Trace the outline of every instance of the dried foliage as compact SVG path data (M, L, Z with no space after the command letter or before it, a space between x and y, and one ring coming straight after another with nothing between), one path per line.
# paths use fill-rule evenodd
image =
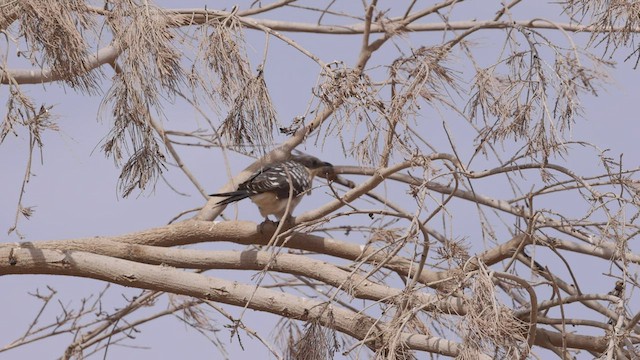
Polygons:
M19 128L24 128L28 130L29 148L25 171L18 200L13 224L8 230L8 235L15 231L16 232L20 216L28 219L34 214L34 207L23 205L23 196L26 191L26 187L32 175L32 166L35 149L40 150L42 159L43 137L44 130L50 130L57 131L59 126L52 120L51 107L45 107L44 103L37 111L31 99L21 92L19 88L15 87L10 87L10 95L6 106L7 113L0 127L0 145L3 143L7 135L11 133L19 137ZM22 234L17 231L18 237L23 238Z
M163 94L172 95L176 92L183 78L180 62L180 54L172 43L175 37L172 28L174 20L164 14L162 10L148 4L140 5L132 1L122 1L114 4L109 21L109 25L123 52L120 58L122 63L110 89L106 95L103 106L112 108L114 126L104 142L103 149L106 155L112 157L119 164L124 157L123 150L128 152L120 177L120 188L122 196L126 198L134 189L144 189L150 183L155 183L155 179L162 173L165 159L153 129L153 110L161 112L162 106L161 102Z
M289 345L285 359L290 360L327 360L334 359L335 353L339 349L335 331L321 324L317 321L312 321L305 324L303 331L297 339L291 334L289 340Z
M24 37L29 47L29 52L25 54L32 62L42 67L49 67L53 70L52 75L60 77L70 86L89 94L98 94L98 73L87 72L86 61L89 52L89 46L83 34L95 26L92 16L86 12L86 2L82 0L38 0L30 1L20 1L20 36Z
M21 10L20 3L13 1L5 1L0 3L0 29L5 30L19 17Z
M251 154L256 149L263 153L267 146L272 143L273 137L273 130L277 125L276 114L271 101L262 73L260 73L254 78L250 79L238 93L235 99L227 117L222 123L220 130L220 134L229 140L231 144L240 148L248 147Z
M203 31L210 32L207 37L199 54L199 60L205 63L206 67L212 70L217 78L211 81L214 92L224 104L231 105L249 82L253 79L247 54L244 48L245 41L241 26L234 16L222 18L213 18L203 25ZM201 78L197 72L192 75L196 80Z
M351 69L337 62L330 71L321 73L322 81L315 91L315 95L320 101L320 105L337 107L333 121L328 125L327 136L338 135L344 148L346 144L355 144L346 148L358 159L367 164L374 163L380 153L379 148L379 141L381 133L377 130L383 127L385 109L385 105L379 98L380 89L373 85L368 75L362 73L355 69ZM345 139L344 134L354 134L352 139Z
M640 58L640 49L637 44L637 29L640 28L640 7L637 2L620 0L610 1L596 0L598 1L574 0L568 0L563 3L564 9L571 17L592 27L591 36L591 44L595 46L602 46L605 54L611 55L622 47L626 48L629 47L631 52L627 58L635 57L636 68ZM612 29L618 29L613 32Z
M526 155L546 161L554 154L564 152L564 143L569 130L580 114L582 109L579 98L586 92L596 95L596 85L607 80L606 73L601 68L612 64L585 53L581 53L576 49L564 50L536 31L517 29L508 37L508 44L515 47L516 43L515 34L521 34L529 46L528 50L511 52L505 59L487 68L476 68L477 72L473 81L472 96L467 106L469 119L481 119L485 125L478 136L481 149L487 143L503 143L508 140L526 141ZM551 67L545 59L544 52L552 51L554 63ZM591 63L589 67L582 64L587 61Z
M57 125L52 121L50 109L42 104L37 111L31 100L18 90L13 89L7 105L8 112L2 127L2 131L0 134L0 144L9 132L13 132L17 135L13 129L18 124L28 129L32 144L40 148L44 147L43 146L42 134L46 129L57 131L58 129Z
M410 157L419 147L414 140L412 127L415 123L410 121L419 115L422 100L434 107L440 104L450 106L450 91L455 93L460 89L454 72L444 65L449 55L449 50L446 46L421 47L412 51L410 56L396 58L389 67L389 78L381 82L375 82L369 74L345 67L342 63L335 63L328 72L320 74L323 80L314 93L323 104L337 107L333 121L329 123L326 136L336 135L340 137L343 148L361 162L368 165L376 164L380 161L383 150L382 136L389 132L394 144L393 149ZM343 138L345 133L354 134L350 139Z
M405 156L410 156L421 146L415 142L411 129L413 124L406 120L414 119L419 115L422 101L433 107L443 104L448 107L451 103L449 99L451 92L457 92L461 89L454 71L445 65L450 53L448 47L441 46L439 47L421 47L414 50L411 56L401 57L395 60L390 68L391 98L386 115L390 127L389 131L399 124L403 127L403 132L397 131L394 143L394 148L403 152Z
M478 271L471 282L467 279L471 284L471 293L467 295L469 311L462 324L465 350L460 357L464 359L477 358L479 353L493 353L493 358L520 358L523 352L523 345L526 346L526 336L528 328L527 324L513 316L511 309L500 302L491 274L484 269Z
M14 87L10 91L10 96L6 104L7 112L3 120L2 127L0 133L0 143L3 142L8 134L11 133L18 137L16 126L21 125L26 127L30 127L33 131L31 133L39 139L39 131L41 128L38 124L38 122L31 122L30 119L34 118L36 114L35 106L32 101L24 94Z
M235 15L231 14L229 16L213 17L204 24L202 31L205 35L196 62L204 64L204 69L194 65L191 78L194 86L201 88L215 100L212 106L217 109L228 107L228 112L218 129L218 135L226 140L227 145L250 153L263 153L273 142L273 133L278 123L275 109L272 103L262 69L259 67L257 72L254 76L244 46L245 41L240 23ZM208 75L203 78L202 73Z

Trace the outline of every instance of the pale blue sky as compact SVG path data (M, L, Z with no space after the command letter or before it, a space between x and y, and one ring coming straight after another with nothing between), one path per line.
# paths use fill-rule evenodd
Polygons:
M100 151L101 141L109 129L108 115L103 122L96 120L101 96L87 97L55 84L23 86L23 89L37 101L52 105L60 131L45 133L42 163L38 152L34 158L33 175L27 187L24 204L36 208L31 220L20 219L19 229L27 241L32 241L121 234L163 225L180 211L201 206L204 202L180 171L170 167L165 175L172 185L190 196L177 195L162 180L139 196L135 193L127 199L119 198L116 189L119 171ZM637 104L640 85L638 70L633 70L633 62L623 62L626 51L621 51L612 59L619 64L610 74L614 83L599 91L599 97L587 96L582 99L585 110L584 118L574 125L572 139L586 141L610 150L609 156L616 158L623 152L626 168L640 167L638 108ZM23 333L37 310L38 302L26 293L50 285L59 291L61 302L72 308L79 304L79 298L90 295L105 286L102 282L83 279L40 276L2 276L0 280L1 346ZM305 110L318 74L317 65L272 37L265 76L280 119L285 124ZM108 358L162 359L167 358L217 358L216 351L207 340L178 321L169 317L141 327L142 333L127 344L150 348L145 350L120 347L110 347ZM9 135L0 148L0 235L0 242L20 241L14 233L6 237L6 231L12 224L25 166L28 143L28 137ZM317 36L305 34L287 34L327 62L337 60L353 65L360 43L360 36ZM181 149L184 159L202 184L213 192L227 181L226 173L219 170L224 164L217 150ZM474 145L465 139L472 136L455 131L468 131L468 126L451 112L436 113L427 109L419 120L427 138L447 150L448 144L442 137L441 123L445 119L454 133L461 151L471 152ZM58 358L69 341L67 335L1 354L0 359L37 358L47 359ZM168 129L177 129L186 123L189 129L202 121L196 111L181 103L166 105L163 122ZM340 153L338 144L329 142L321 151L310 140L303 149L338 165L353 165L356 161ZM247 357L266 358L266 350L243 334L244 353L235 339L228 347L232 358ZM567 161L576 173L594 175L597 158L593 152L569 157ZM479 57L490 62L495 50L494 39L500 31L485 31L474 38L480 43ZM255 66L262 55L265 36L255 31L247 31L248 47ZM259 319L246 322L257 331L268 332L274 318L249 311L244 317ZM124 304L120 293L135 295L137 290L121 289L114 285L109 294L109 311ZM393 45L389 43L374 56L370 65L386 63L395 56ZM397 42L419 46L438 38L432 34L415 34ZM240 219L262 221L249 202L238 204ZM249 282L251 274L216 272L212 275ZM234 155L231 169L235 173L250 163L250 159ZM323 202L318 200L305 202L297 209L298 214ZM611 287L611 281L584 284L603 290ZM229 341L228 330L221 328L228 323L220 321L220 340ZM105 67L106 79L102 83L103 90L107 91L112 70ZM50 321L59 309L57 302L46 319ZM227 245L214 244L206 247L213 249L228 248ZM7 88L0 88L0 99L6 99ZM577 256L575 269L580 269L580 260ZM487 192L502 192L489 186ZM205 5L194 1L192 7ZM609 266L602 262L603 272ZM481 16L471 10L471 16ZM583 264L587 270L593 264ZM524 20L532 15L522 14ZM225 213L233 215L230 207Z

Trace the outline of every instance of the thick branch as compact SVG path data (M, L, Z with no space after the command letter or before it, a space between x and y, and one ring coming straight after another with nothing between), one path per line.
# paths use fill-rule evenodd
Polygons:
M177 268L211 270L215 269L238 270L273 271L308 277L340 289L352 296L361 299L394 303L397 299L406 295L401 290L372 282L359 275L348 272L326 262L312 259L306 256L290 254L272 254L267 252L251 250L243 251L210 251L189 249L163 248L153 246L130 244L104 239L97 241L73 241L41 242L36 245L29 244L20 248L36 251L48 250L63 251L82 251L146 264L170 266ZM464 315L467 311L460 298L441 301L438 297L424 293L414 293L411 299L428 311L437 310L441 313Z
M241 307L247 306L252 309L303 321L319 319L323 324L358 339L363 340L375 349L383 339L371 336L384 333L387 328L386 324L364 315L316 301L298 297L285 293L245 284L223 280L180 270L167 266L148 265L90 253L74 251L61 251L31 248L14 248L2 247L0 251L0 259L10 259L0 263L0 275L15 274L43 274L77 276L102 280L125 286L180 294ZM535 340L536 344L543 346L562 346L563 342L569 347L601 352L606 349L607 341L605 337L586 336L571 334L561 334L537 328ZM459 344L443 339L417 334L402 333L399 338L408 348L451 356L457 356L460 350Z
M486 29L501 29L519 27L542 29L562 30L570 32L613 32L626 31L635 33L640 32L640 28L606 27L600 27L563 23L555 23L548 20L535 18L526 20L506 21L497 20L479 21L475 20L467 21L433 22L415 23L415 20L430 14L435 10L441 9L441 3L430 8L415 13L405 18L392 19L382 23L371 23L368 33L387 33L389 29L400 26L404 30L410 32L427 32L461 30L467 30L479 27ZM340 35L357 35L364 34L368 26L363 22L345 25L320 25L316 23L308 23L243 17L243 12L237 12L243 19L277 31ZM196 9L175 9L166 11L182 16L182 25L203 24L213 16L228 17L230 12L212 10ZM449 4L454 3L449 0Z
M11 69L13 70L2 69L5 71L0 72L0 83L3 84L15 83L22 84L37 84L62 80L65 80L57 74L51 69L41 69L37 70L31 69ZM106 64L113 64L122 51L117 46L109 45L99 50L95 55L88 55L85 63L87 72Z
M374 348L381 346L383 339L377 338L387 330L387 325L370 317L320 302L298 297L281 292L178 270L167 266L153 266L84 252L44 250L24 248L4 249L0 250L0 258L7 259L12 258L15 265L3 266L0 274L47 274L77 276L102 280L125 286L180 294L241 307L245 306L249 308L303 321L318 320L324 325L366 342L370 346ZM403 333L400 337L402 342L410 349L425 351L450 356L457 356L460 349L459 344L443 339L417 334Z
M117 243L145 245L166 247L173 246L181 246L206 242L231 242L243 245L266 245L272 237L276 226L260 226L251 222L235 221L211 222L191 220L166 226L113 237L96 237L50 241L39 241L23 245L9 244L0 244L0 249L24 246L31 246L36 243L38 247L54 249L77 250L108 253L110 244ZM370 247L366 247L337 240L331 238L299 233L294 233L286 242L287 248L309 251L355 261L363 259L372 263L384 263L385 267L404 276L414 276L416 270L416 264L408 259L398 256L388 259L386 254ZM424 268L417 280L426 284L439 279L434 272ZM121 251L136 251L125 248Z

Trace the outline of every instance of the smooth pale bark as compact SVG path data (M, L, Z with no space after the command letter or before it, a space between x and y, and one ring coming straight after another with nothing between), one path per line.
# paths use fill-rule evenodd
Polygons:
M149 265L121 259L79 251L65 251L42 249L31 247L5 247L0 250L0 258L5 259L0 266L0 275L11 274L43 274L77 276L102 280L125 286L180 294L232 305L249 308L303 321L318 320L323 324L360 340L364 340L371 347L378 348L385 343L386 336L397 336L393 333L387 334L388 326L382 322L367 316L321 302L299 297L282 292L215 278L166 266ZM456 356L460 350L460 345L445 339L416 334L402 333L398 337L403 345L411 349L436 353L449 356Z
M189 220L180 223L112 237L96 237L64 240L46 241L33 241L40 248L55 249L59 247L64 249L89 251L94 252L93 248L105 247L100 241L105 240L123 243L164 247L175 246L180 246L205 242L231 242L243 245L267 245L277 227L270 224L258 225L252 222L242 221L230 221L216 222ZM372 263L380 263L385 262L385 267L404 275L415 274L416 265L408 259L396 256L388 260L386 254L373 248L349 243L330 238L294 232L291 237L286 239L286 247L320 253L332 256L355 261L365 259ZM424 284L442 279L434 272L424 268L418 280ZM15 246L10 244L0 244L0 249L4 246Z
M266 270L303 276L317 280L346 292L356 298L393 303L408 295L401 290L370 281L358 274L343 270L329 263L301 255L287 254L274 254L264 251L249 250L245 251L217 251L165 248L142 245L127 244L105 239L101 239L92 243L75 241L66 246L64 242L49 243L35 244L31 243L16 247L1 249L7 251L27 250L35 253L46 250L55 250L61 252L86 252L145 264L169 266L175 268L210 270L220 269L233 270L250 270L259 271ZM442 313L464 315L467 311L462 298L441 299L435 295L419 292L410 295L411 300L426 310L437 310ZM11 273L13 268L0 266L0 273Z
M185 271L164 265L150 265L81 251L41 249L29 243L24 245L2 246L0 252L0 275L19 274L43 274L76 276L102 280L129 287L168 292L244 307L247 303L249 308L303 321L319 319L323 324L361 340L366 339L372 341L368 344L375 348L384 340L384 334L389 326L367 316L334 306L277 291L261 288L254 285L243 284ZM601 352L606 350L607 342L606 337L598 337L556 333L537 328L535 344L546 347L553 346L561 346L564 340L567 347ZM462 345L443 339L417 334L402 333L398 337L403 344L411 349L436 353L449 356L457 356ZM372 338L373 333L383 338ZM427 299L420 296L416 299Z

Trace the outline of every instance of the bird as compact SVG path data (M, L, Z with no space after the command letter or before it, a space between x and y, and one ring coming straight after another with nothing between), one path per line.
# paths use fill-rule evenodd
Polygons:
M310 193L313 178L324 169L328 173L334 166L330 163L322 161L316 157L305 154L292 155L290 159L266 165L252 174L250 178L239 185L236 191L212 194L208 196L226 198L216 203L216 206L227 205L249 197L258 207L261 215L268 220L268 215L274 215L278 220L282 220L289 206L289 214L291 214L304 195Z

